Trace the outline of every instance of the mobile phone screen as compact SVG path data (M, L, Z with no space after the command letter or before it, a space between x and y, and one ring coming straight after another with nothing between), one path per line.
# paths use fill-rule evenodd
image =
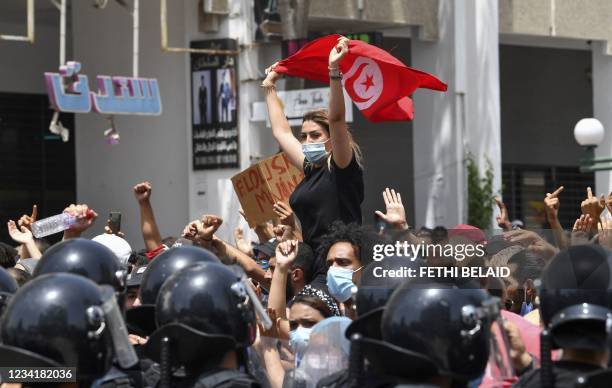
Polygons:
M110 212L109 217L109 226L113 234L114 234L118 233L121 229L121 212Z

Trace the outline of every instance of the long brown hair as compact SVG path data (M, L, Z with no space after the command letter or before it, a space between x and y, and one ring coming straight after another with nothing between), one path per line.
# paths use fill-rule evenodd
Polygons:
M303 122L310 121L315 123L324 128L330 138L331 136L329 125L329 120L328 111L325 109L316 109L308 112L304 114L303 118ZM361 150L359 146L355 141L350 130L347 125L347 130L349 137L350 145L352 149L355 156L356 161L359 166L363 168L363 156ZM327 160L328 168L330 168L331 164L331 152Z

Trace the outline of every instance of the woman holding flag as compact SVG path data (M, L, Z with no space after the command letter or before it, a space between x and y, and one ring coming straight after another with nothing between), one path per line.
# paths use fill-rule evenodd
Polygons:
M275 83L280 74L274 69L277 63L266 70L267 76L262 85L265 91L269 117L273 135L292 163L304 171L305 177L292 194L290 200L290 205L300 221L304 241L316 250L319 244L319 240L328 230L333 221L340 220L346 223L362 223L361 204L364 198L364 189L361 153L351 134L345 121L345 108L340 63L349 51L349 38L339 37L329 53L328 65L330 90L329 106L328 110L318 110L309 112L304 115L299 141L293 134L275 90Z

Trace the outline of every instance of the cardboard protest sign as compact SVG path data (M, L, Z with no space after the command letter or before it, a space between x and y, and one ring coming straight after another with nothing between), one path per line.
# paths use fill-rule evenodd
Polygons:
M231 178L235 190L250 227L254 227L257 224L276 218L276 214L273 211L273 204L278 201L289 202L289 198L295 188L304 177L304 173L290 163L285 153L280 153L263 160L241 172Z

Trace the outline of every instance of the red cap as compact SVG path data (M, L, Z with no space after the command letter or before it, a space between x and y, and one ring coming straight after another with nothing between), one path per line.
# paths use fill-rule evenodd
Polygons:
M448 230L450 231L448 234L449 238L454 237L464 237L470 240L475 243L480 244L484 244L486 241L486 236L482 230L474 226L466 224L459 224Z

